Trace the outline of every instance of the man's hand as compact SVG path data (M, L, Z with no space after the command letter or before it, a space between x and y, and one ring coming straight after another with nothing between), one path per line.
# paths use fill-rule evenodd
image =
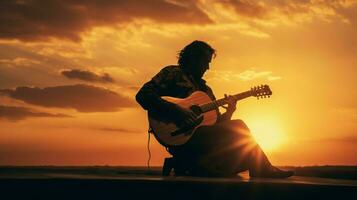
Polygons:
M228 107L227 107L221 106L226 109L226 112L232 114L236 109L236 105L237 101L233 96L225 94L224 96L226 97L224 98L226 103L228 104Z
M179 126L193 126L197 120L198 116L192 111L189 109L184 108L179 106L176 107L177 115L176 117L175 115L176 123Z

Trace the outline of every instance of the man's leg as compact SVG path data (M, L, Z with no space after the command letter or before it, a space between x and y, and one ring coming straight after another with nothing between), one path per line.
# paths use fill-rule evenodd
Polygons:
M286 178L293 175L295 173L292 171L284 171L279 169L271 164L266 155L259 145L255 141L253 137L250 134L249 128L247 126L242 120L232 120L227 122L228 126L238 130L236 134L241 135L236 139L241 141L243 147L243 151L247 152L242 154L248 156L243 157L248 166L250 177L258 177L281 178Z
M233 172L238 173L242 171L249 170L251 176L256 176L278 178L284 178L292 175L292 173L280 170L272 166L266 155L259 145L255 141L251 134L249 129L245 123L241 120L231 120L229 121L209 126L200 127L195 134L192 141L196 147L201 146L206 154L205 158L208 160L219 160L226 169Z
M213 169L226 171L228 173L235 174L247 170L256 170L266 168L271 166L271 165L265 154L256 143L250 133L248 128L242 120L232 120L227 122L217 124L209 126L205 126L198 128L191 139L184 147L190 154L191 157L195 155L199 158L201 165L208 166Z
M229 120L231 121L224 122L219 124L219 129L224 130L227 134L231 134L231 139L227 145L227 146L231 147L230 155L236 160L235 165L239 168L243 166L249 169L250 173L258 172L269 168L272 166L266 155L259 145L257 144L255 140L251 134L249 129L245 123L241 120Z

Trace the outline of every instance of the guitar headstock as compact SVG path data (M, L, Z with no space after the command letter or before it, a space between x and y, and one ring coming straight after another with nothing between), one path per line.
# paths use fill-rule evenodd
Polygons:
M250 91L251 91L252 96L254 96L258 98L259 100L259 98L263 98L270 97L272 95L272 91L270 89L268 85L262 85L258 86L252 87Z

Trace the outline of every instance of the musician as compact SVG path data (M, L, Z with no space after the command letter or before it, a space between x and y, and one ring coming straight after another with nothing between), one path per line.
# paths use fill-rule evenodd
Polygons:
M273 166L269 161L267 157L260 147L253 139L246 124L241 120L231 120L232 115L236 109L236 100L231 96L224 96L227 104L226 111L222 115L217 108L216 111L218 116L217 121L214 125L198 127L195 132L188 142L182 145L168 148L168 150L178 161L175 166L175 173L179 175L216 176L233 176L242 171L249 170L250 177L260 177L285 178L294 174L290 171L284 171ZM198 116L189 109L184 108L160 98L163 96L170 96L180 98L185 98L195 91L204 91L212 100L216 99L211 88L206 83L202 77L209 67L212 58L216 56L215 50L208 44L202 41L194 41L182 49L178 55L178 65L172 65L165 67L149 81L143 85L136 96L136 100L144 109L158 114L164 116L173 121L179 126L183 125L188 126L193 125L196 121Z

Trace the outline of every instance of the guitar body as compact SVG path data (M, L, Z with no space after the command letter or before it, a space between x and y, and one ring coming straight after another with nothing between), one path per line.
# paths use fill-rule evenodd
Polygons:
M192 136L197 128L201 126L208 125L213 125L217 120L217 114L216 110L212 110L201 114L199 123L195 127L191 127L186 130L179 127L173 122L167 121L167 117L163 116L156 116L149 113L149 124L157 140L163 145L167 147L172 146L178 146L186 143ZM196 91L189 96L185 98L179 98L164 96L162 98L169 102L174 103L182 107L190 109L198 105L202 105L207 103L212 102L212 99L205 93L201 91ZM179 134L175 134L175 130L176 132L181 129L182 130Z

